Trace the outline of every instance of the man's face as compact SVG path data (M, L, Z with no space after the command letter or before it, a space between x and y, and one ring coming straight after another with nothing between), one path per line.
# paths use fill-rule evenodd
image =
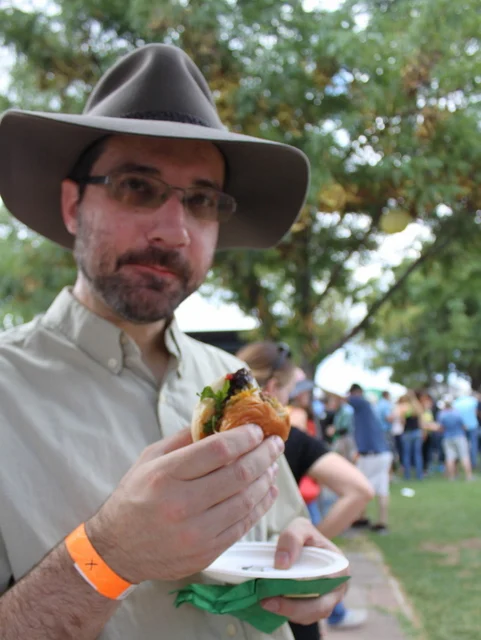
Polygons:
M309 391L302 391L296 398L296 404L301 407L305 409L309 408L311 404L311 392Z
M186 211L177 192L173 194L167 202L155 209L137 208L115 201L105 186L89 184L78 207L75 232L76 236L74 252L79 269L93 293L118 316L130 322L141 324L151 323L170 317L177 306L189 295L199 287L211 265L217 241L219 223L214 220L198 219ZM92 168L91 176L107 175L128 165L142 168L171 185L184 188L204 184L210 184L221 190L224 177L224 163L221 153L210 142L196 141L140 138L127 136L115 136L106 141L104 150Z

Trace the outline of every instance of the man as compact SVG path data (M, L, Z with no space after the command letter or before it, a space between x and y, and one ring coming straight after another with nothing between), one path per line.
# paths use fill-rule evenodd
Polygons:
M473 479L467 440L465 436L465 425L461 414L455 409L451 398L446 398L444 404L444 409L440 411L437 417L437 422L440 426L444 436L442 444L445 456L446 470L449 480L454 480L456 476L456 461L459 460L464 469L466 481L469 481Z
M478 455L478 436L479 426L477 408L478 410L478 401L473 392L470 394L463 394L457 397L453 404L454 409L460 414L465 426L468 443L471 466L473 470L476 468Z
M92 93L82 116L8 111L0 122L0 195L12 214L36 231L74 251L79 273L73 289L64 290L45 314L26 325L2 334L0 342L0 606L1 640L21 639L132 640L241 637L259 639L264 636L236 618L210 615L189 605L177 612L172 591L203 578L197 574L246 533L248 539L265 540L280 533L275 565L286 568L296 560L304 544L332 547L306 519L298 491L281 454L284 445L275 438L263 439L258 427L250 425L191 444L189 425L197 394L207 383L242 364L236 358L187 337L179 331L172 314L180 302L200 285L210 267L215 250L238 246L262 248L275 244L289 228L303 203L308 181L308 165L303 154L289 147L227 132L218 118L206 81L191 60L177 48L157 44L143 47L126 56L104 75ZM263 607L302 624L327 616L342 594L342 590L323 597L304 600L274 598L264 602ZM291 638L285 624L272 637Z
M373 408L364 395L362 387L358 384L353 384L350 389L348 401L354 410L354 436L358 453L358 467L370 481L378 499L379 515L378 521L370 528L380 534L387 534L389 493L389 475L393 456L387 444L380 420ZM356 522L357 526L370 526L369 520L365 516Z

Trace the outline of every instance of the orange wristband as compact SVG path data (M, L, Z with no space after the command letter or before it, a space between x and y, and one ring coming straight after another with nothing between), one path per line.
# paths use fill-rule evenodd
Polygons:
M130 583L122 578L111 569L99 555L94 548L87 536L84 522L79 527L69 534L65 540L66 547L77 571L93 588L106 598L117 600L123 599L136 588L137 585Z

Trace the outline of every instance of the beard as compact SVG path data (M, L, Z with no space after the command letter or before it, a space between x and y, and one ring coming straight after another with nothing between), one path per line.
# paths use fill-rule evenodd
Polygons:
M90 285L92 290L118 317L135 324L148 324L171 318L175 310L181 302L199 287L204 277L195 280L193 271L186 259L177 251L151 246L143 250L131 250L114 259L107 234L92 233L80 214L74 252L78 268ZM151 267L162 267L173 273L174 276L135 271L122 268L128 265L139 265Z

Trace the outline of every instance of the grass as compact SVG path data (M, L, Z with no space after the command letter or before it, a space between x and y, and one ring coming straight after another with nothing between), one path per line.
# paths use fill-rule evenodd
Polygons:
M441 476L420 481L406 481L393 485L390 515L390 535L382 537L369 533L370 538L380 549L394 576L398 579L420 620L425 640L478 640L481 635L481 480L471 483L460 480L451 483ZM411 498L403 497L400 492L405 485L416 490L416 495Z

